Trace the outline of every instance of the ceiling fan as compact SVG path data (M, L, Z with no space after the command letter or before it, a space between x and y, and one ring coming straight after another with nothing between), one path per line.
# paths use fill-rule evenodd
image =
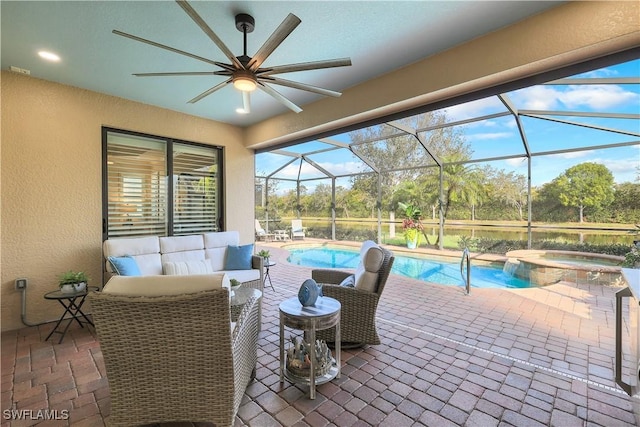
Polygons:
M242 92L243 98L243 113L250 113L250 93L258 88L270 95L298 114L302 109L270 86L272 84L294 88L328 96L338 97L342 93L323 88L280 78L273 75L293 72L347 66L351 65L351 58L345 58L307 62L260 68L268 57L293 31L302 22L298 17L290 13L258 50L253 57L247 56L247 34L253 31L255 27L255 21L253 17L247 14L238 14L235 18L237 29L243 33L244 39L244 54L236 57L186 0L175 0L178 4L224 54L231 63L225 63L212 60L184 51L114 29L114 34L170 51L219 67L222 70L214 71L137 73L132 74L138 77L178 76L198 76L205 75L228 76L227 80L214 86L193 98L187 103L195 103L231 83L234 87Z

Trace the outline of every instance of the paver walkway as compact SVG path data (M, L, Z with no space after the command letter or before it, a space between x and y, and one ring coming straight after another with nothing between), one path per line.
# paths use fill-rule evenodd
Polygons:
M317 387L317 399L310 401L305 386L279 383L278 338L278 303L296 294L301 282L310 276L310 268L291 266L284 261L285 252L272 245L272 259L278 263L271 270L275 291L267 286L263 303L263 330L260 335L257 380L249 386L236 420L236 425L263 426L353 426L378 425L399 427L416 425L437 426L635 426L631 400L614 383L614 294L619 288L561 283L543 288L511 290L475 289L467 297L461 288L430 284L391 274L378 309L378 323L382 344L361 349L343 350L343 377ZM2 333L2 409L46 409L67 410L69 420L47 421L7 421L3 415L2 426L103 426L109 415L109 392L99 345L91 333L73 326L62 344L43 342L52 324Z

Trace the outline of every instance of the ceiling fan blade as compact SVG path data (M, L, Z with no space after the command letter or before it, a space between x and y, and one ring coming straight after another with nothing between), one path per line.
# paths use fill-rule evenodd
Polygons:
M235 66L237 69L245 69L242 64L223 42L213 31L187 1L183 0L175 0L178 4L205 33Z
M316 93L327 96L337 97L341 96L341 93L327 89L302 83L292 81L284 79L273 77L265 78L259 77L258 80L293 88L307 91Z
M215 65L221 66L219 62L215 61L196 55L187 52L165 45L155 42L133 35L119 31L114 29L111 33L118 35L137 41L151 45L160 48L205 62L210 64Z
M277 66L261 69L256 72L257 76L262 76L301 71L347 66L351 66L352 64L350 58L339 58L341 59L326 60L292 64Z
M250 92L244 91L242 92L243 100L243 113L247 114L250 113L251 109L250 104Z
M211 88L197 96L189 101L187 102L191 104L192 104L197 102L207 96L220 89L233 81L232 80L231 78L230 78L225 81Z
M219 72L159 72L155 73L134 73L133 75L137 77L150 77L171 76L194 76L211 75L215 75Z
M270 95L282 103L294 112L298 113L303 110L298 106L282 95L274 89L267 85L263 82L259 81L258 87L268 94Z
M256 71L267 58L302 21L296 16L290 13L280 25L265 42L256 53L248 64L248 68L252 71Z

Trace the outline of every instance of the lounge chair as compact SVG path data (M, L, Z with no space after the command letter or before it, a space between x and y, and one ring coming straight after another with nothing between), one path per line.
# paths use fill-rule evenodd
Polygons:
M392 252L379 246L372 241L367 241L362 244L360 255L360 263L355 273L333 269L317 269L312 271L312 278L319 284L323 285L322 289L324 296L335 298L342 304L341 311L341 342L344 348L359 347L369 344L380 344L380 339L377 332L375 317L378 303L384 288L395 258ZM316 332L316 338L330 342L335 342L335 332L332 328ZM347 282L351 282L351 287L347 287Z
M263 241L268 242L273 241L274 235L273 233L267 233L262 227L258 219L255 219L255 236L257 241Z
M298 219L294 219L292 220L291 221L291 232L290 230L291 239L293 240L297 238L304 239L305 237L305 229L302 225L302 220Z

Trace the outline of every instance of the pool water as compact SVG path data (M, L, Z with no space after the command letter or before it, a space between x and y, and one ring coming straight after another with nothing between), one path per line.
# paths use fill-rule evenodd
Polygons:
M465 286L460 274L460 263L437 260L433 259L404 256L396 254L392 272L401 275L412 278L445 285ZM356 268L359 260L359 251L328 247L309 247L307 248L295 248L289 249L290 253L288 260L291 264L319 268ZM471 286L481 288L531 288L529 281L520 279L504 273L501 267L483 266L475 266L471 265Z

